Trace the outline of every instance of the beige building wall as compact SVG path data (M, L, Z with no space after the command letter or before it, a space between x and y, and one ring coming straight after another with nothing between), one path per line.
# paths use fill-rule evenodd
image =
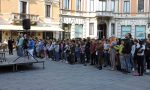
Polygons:
M52 7L52 22L59 22L59 15L60 13L59 4L53 4Z
M1 13L9 13L13 12L17 13L18 11L18 2L19 4L18 0L1 0Z
M19 11L20 7L19 7L20 2L19 1L21 0L0 0L0 17L1 17L5 20L9 21L11 18L11 13L20 13L20 9ZM25 0L23 1L27 1L29 2L28 13L28 14L39 15L39 21L43 21L43 23L46 18L45 15L45 1L43 0ZM51 14L52 12L50 19L51 22L47 22L52 25L55 24L59 25L59 12L60 14L59 7L59 3L54 3L56 4L50 4L52 5ZM4 39L8 39L11 35L11 30L6 30L8 31L4 30L0 30L1 31L2 31L2 39L4 42ZM43 36L42 31L42 29L40 32L36 32L36 34L35 34L38 38L42 39Z
M30 0L29 5L29 13L32 14L39 15L40 17L40 18L44 18L45 12L45 8L44 1L38 0ZM42 17L42 16L43 16L44 17Z

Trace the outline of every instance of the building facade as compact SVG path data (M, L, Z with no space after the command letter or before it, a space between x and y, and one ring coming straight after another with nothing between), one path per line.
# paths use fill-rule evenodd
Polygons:
M9 39L7 38L11 36L14 40L18 36L18 32L22 32L23 31L22 24L22 20L25 19L30 19L31 23L31 27L30 34L35 37L37 37L40 39L48 37L51 38L59 38L59 33L54 31L61 31L61 28L59 28L59 1L57 0L0 0L0 38L2 42L5 39Z
M100 39L104 37L108 38L113 35L117 36L119 38L124 38L125 33L131 33L133 37L137 38L142 39L146 38L149 32L150 20L150 1L148 0L60 0L60 23L63 29L64 29L63 36L62 38L86 38L88 37Z

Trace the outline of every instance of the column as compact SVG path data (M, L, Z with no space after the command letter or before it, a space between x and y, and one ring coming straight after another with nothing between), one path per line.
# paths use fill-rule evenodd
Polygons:
M99 36L97 35L98 31L97 27L98 23L97 18L95 18L94 25L94 38L97 38Z
M71 28L71 34L70 38L72 39L75 38L75 25L76 24L72 23Z
M86 38L86 34L88 31L87 32L88 28L86 24L86 19L83 19L83 36L81 37Z
M111 37L111 21L109 19L107 22L107 38Z
M117 38L118 34L117 33L118 29L117 25L118 25L117 21L115 19L115 35Z
M85 38L90 37L89 34L89 18L87 18L85 19L86 23L85 21L86 28L85 32L86 31L85 37L87 37Z

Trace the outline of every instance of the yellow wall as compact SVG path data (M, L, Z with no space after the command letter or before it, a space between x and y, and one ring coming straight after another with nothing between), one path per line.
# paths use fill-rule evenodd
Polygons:
M40 17L44 17L45 15L45 8L44 1L38 0L30 0L29 13L32 14L39 15Z
M132 16L136 16L137 10L137 0L131 0L131 14Z
M10 14L13 13L19 13L19 0L1 0L2 7L1 5L2 9L1 7L1 13L4 14L6 15L2 17L9 19L7 18L10 18ZM29 14L39 15L39 18L42 20L44 20L45 16L45 4L44 0L29 0ZM53 3L52 8L52 22L58 22L59 20L59 12L60 14L59 9L59 2L58 5L54 5Z
M76 6L75 3L76 5L76 0L71 0L71 11L73 16L76 10Z
M18 4L19 4L18 0L1 0L1 8L2 6L1 11L3 13L9 13L16 12L17 14L18 10Z
M52 10L52 22L59 22L59 13L60 15L59 5L54 5L53 3L52 7L53 5Z

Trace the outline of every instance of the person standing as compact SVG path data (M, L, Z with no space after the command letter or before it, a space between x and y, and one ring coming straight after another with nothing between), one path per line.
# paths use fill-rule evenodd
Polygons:
M33 54L35 43L33 39L31 37L28 42L28 52L31 56L33 60Z
M150 39L148 39L146 43L146 44L145 57L147 65L147 70L145 71L149 73L150 71Z
M60 59L59 50L59 46L60 48L58 40L55 45L55 49L54 47L55 53L55 61L59 61L60 60L59 57Z
M24 39L23 34L20 34L18 39L17 42L17 55L21 57L23 56L23 43Z
M81 47L81 50L80 55L81 53L80 58L82 64L83 64L85 60L85 42L83 40L81 43L80 49Z
M96 52L96 40L93 40L91 43L90 51L91 53L91 65L95 65L95 60L96 54L95 56Z
M139 44L140 44L140 48L138 48L137 55L137 60L138 68L138 72L139 76L143 76L144 70L144 56L145 46L143 41L140 41Z
M14 41L9 37L8 43L9 55L13 55L13 45Z
M110 49L109 50L110 56L111 70L115 70L116 68L116 62L115 58L116 54L116 51L114 47L117 45L116 39L113 35L110 39Z
M105 40L103 45L104 49L104 67L108 66L110 62L109 61L109 50L110 46L108 40Z
M126 68L125 59L124 58L124 54L122 52L124 48L124 41L121 41L121 44L116 46L115 47L116 50L118 51L120 63L122 73L123 72L125 72Z
M98 41L97 45L96 46L96 61L97 63L96 64L99 70L102 70L102 65L103 51L104 49L102 41Z
M28 43L28 39L26 33L24 36L23 47L25 57L27 55Z
M85 51L86 59L85 65L87 61L87 64L90 60L90 44L91 46L90 41L91 40L87 40L85 47Z
M137 67L136 68L137 64L137 51L139 47L140 47L139 42L136 38L134 41L134 45L132 45L131 52L131 57L132 67L132 71L136 71Z
M132 44L133 44L131 40L132 37L130 33L127 33L125 36L124 43L125 41L124 46L124 48L122 52L123 52L125 61L126 63L126 72L130 73L132 68L131 61L131 52Z

